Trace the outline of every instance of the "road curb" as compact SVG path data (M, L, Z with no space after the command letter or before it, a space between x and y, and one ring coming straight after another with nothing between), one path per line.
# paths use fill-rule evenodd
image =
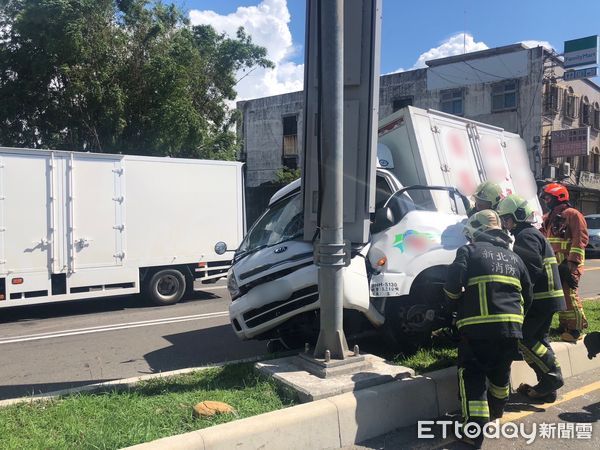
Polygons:
M357 391L215 426L138 445L128 448L138 450L192 449L209 450L231 449L244 450L260 448L264 450L285 448L294 449L340 448L384 434L402 426L413 425L417 420L431 419L459 409L457 374L455 366L422 375L399 380ZM589 361L583 341L573 344L558 342L551 344L561 365L564 376L569 377L600 367L600 357ZM517 361L512 365L511 382L513 388L524 382L535 382L535 374L524 361Z

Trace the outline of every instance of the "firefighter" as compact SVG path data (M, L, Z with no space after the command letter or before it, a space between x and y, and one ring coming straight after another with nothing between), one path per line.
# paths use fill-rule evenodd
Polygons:
M532 399L553 403L556 399L556 392L564 383L560 367L547 338L554 313L565 309L565 301L559 276L557 259L550 245L538 229L531 224L535 221L533 209L523 197L511 194L499 202L497 210L502 222L503 228L510 232L514 237L513 251L521 258L527 269L533 288L533 302L525 317L523 325L523 339L519 344L519 348L529 366L535 371L538 382L534 387L523 383L516 391Z
M532 300L532 289L526 267L520 258L509 249L510 238L501 228L500 218L494 210L482 210L468 219L464 232L470 243L459 248L454 261L449 267L447 281L444 286L444 291L449 298L457 301L457 326L460 337L458 348L458 373L463 425L474 422L481 427L490 420L502 417L504 408L509 396L509 382L511 362L518 356L518 343L522 336L523 317ZM481 445L484 436L480 433L479 437L470 443L476 446Z
M502 196L502 189L498 184L490 181L486 181L478 185L473 195L475 203L474 205L468 213L469 217L477 212L488 209L495 209Z
M585 249L589 239L587 225L583 216L580 212L569 204L569 193L565 186L557 183L552 183L544 186L541 196L549 211L544 217L542 231L550 243L556 255L559 265L559 272L566 303L566 311L559 312L559 320L562 340L568 342L575 342L581 339L583 330L588 327L582 304L578 294L579 281L583 273L583 265L585 257Z

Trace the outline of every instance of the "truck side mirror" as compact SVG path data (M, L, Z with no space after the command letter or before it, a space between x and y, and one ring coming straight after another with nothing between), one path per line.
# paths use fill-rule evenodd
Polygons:
M224 254L227 250L227 245L225 242L221 241L220 241L215 244L214 250L216 254L220 255Z
M395 223L395 218L392 209L388 206L378 209L375 213L374 222L371 227L371 232L376 233L386 229L394 225Z

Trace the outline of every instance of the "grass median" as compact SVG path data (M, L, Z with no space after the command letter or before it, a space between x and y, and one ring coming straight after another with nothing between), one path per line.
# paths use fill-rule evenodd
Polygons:
M393 359L394 363L412 368L418 373L424 373L452 366L456 364L457 352L456 345L442 335L433 339L431 347L421 348L413 354L402 354L396 355ZM592 299L588 299L584 301L584 309L589 325L585 332L600 331L600 297ZM550 340L555 341L561 340L557 330L558 326L558 314L555 313L551 327Z
M64 449L116 449L198 429L291 406L296 403L293 395L280 387L272 380L266 378L256 372L251 363L229 365L176 376L145 381L130 390L95 394L85 393L71 395L55 400L16 405L0 408L0 449L26 449L41 448ZM193 405L205 400L215 400L227 403L235 408L237 414L226 414L205 418L193 417Z

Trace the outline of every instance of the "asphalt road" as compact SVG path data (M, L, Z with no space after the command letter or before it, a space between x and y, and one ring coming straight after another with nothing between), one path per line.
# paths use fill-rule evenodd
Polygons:
M196 285L199 290L187 301L167 307L152 306L140 296L100 299L16 308L0 309L0 399L14 398L35 393L47 392L99 382L247 358L267 353L265 342L243 342L238 340L229 325L227 309L230 300L223 281L215 285ZM600 297L600 259L588 260L580 289L582 297ZM377 349L364 347L360 347L377 354Z
M62 303L58 304L0 310L0 399L14 398L34 393L47 392L99 382L247 358L266 353L265 342L242 342L234 334L229 323L227 312L229 296L222 281L215 285L198 285L201 290L185 302L166 307L151 306L142 298L135 296Z

